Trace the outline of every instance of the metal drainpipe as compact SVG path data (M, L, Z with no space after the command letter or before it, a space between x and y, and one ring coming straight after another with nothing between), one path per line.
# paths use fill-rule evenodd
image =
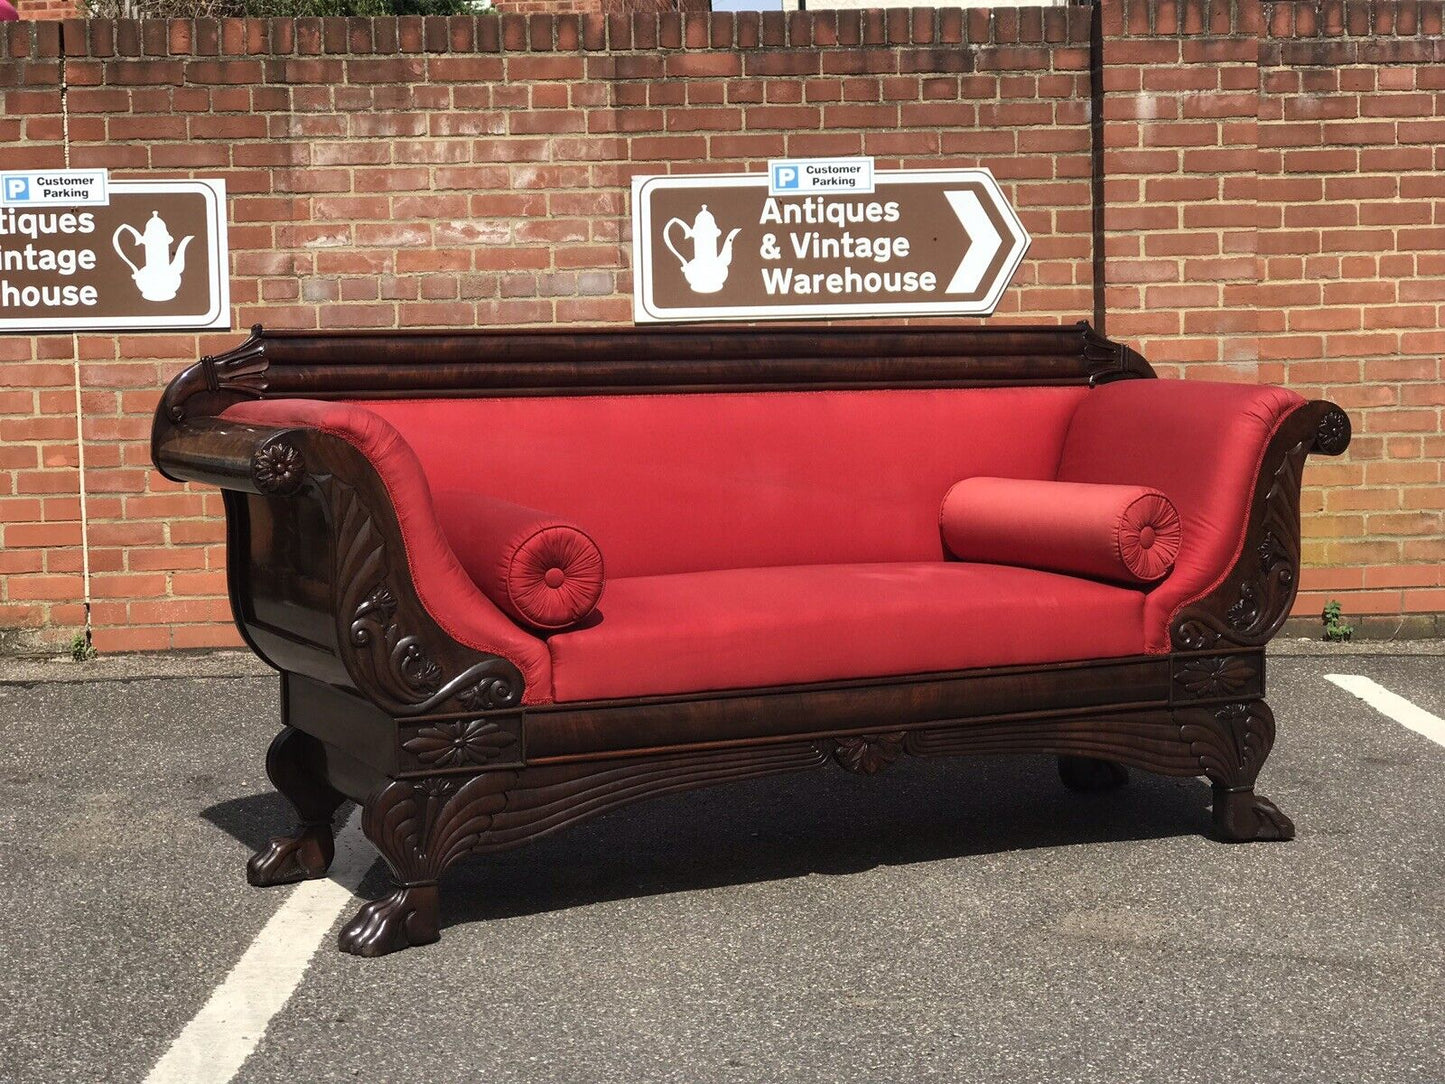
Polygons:
M86 653L91 650L93 641L91 612L92 608L86 475L83 422L81 371L77 332L71 332L72 350L74 405L76 421L77 461L83 587L83 642ZM71 165L65 30L65 22L59 26L59 75L62 116L63 164L67 171Z
M1102 11L1102 0L1096 0L1091 6L1090 24L1090 117L1091 139L1091 231L1093 322L1095 329L1102 335L1106 335L1105 221L1104 122L1104 77Z

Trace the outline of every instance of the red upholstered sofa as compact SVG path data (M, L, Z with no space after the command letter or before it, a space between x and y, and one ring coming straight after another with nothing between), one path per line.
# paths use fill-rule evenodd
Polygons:
M1035 750L1059 755L1064 782L1079 789L1117 785L1128 766L1212 780L1217 834L1226 839L1290 838L1291 822L1252 788L1275 732L1263 695L1264 645L1286 616L1297 585L1300 469L1308 452L1340 453L1350 438L1343 412L1276 387L1157 380L1139 355L1080 326L998 329L700 330L407 334L264 333L177 376L156 413L153 455L164 474L225 489L232 603L243 636L282 676L284 727L268 753L268 771L303 823L251 860L251 882L268 885L323 875L332 856L331 816L345 797L364 803L363 826L402 882L396 894L365 906L340 936L343 949L371 956L437 938L437 878L464 852L504 848L647 794L824 764L873 773L899 756Z

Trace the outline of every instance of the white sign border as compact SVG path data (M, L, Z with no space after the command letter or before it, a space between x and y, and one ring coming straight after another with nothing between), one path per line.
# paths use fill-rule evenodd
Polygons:
M80 207L109 206L109 170L102 168L92 169L12 170L0 172L0 208ZM88 175L99 179L99 190L102 198L66 201L56 200L49 203L39 202L14 202L7 195L4 182L13 177L24 177L32 179L42 176L58 176L63 175Z
M1024 227L990 169L969 167L920 170L875 170L875 185L981 180L996 192L1000 207L1022 239L987 296L973 303L951 301L875 303L869 302L757 307L743 306L685 309L662 309L653 298L650 205L646 197L650 188L697 186L697 182L706 181L710 187L770 187L768 173L701 175L689 174L641 175L631 178L634 255L633 315L635 324L726 321L764 322L779 319L822 319L839 316L867 318L934 315L991 316L1032 243L1032 237ZM844 198L851 193L837 193Z
M231 329L229 282L229 252L226 207L226 184L222 179L120 180L111 178L108 185L109 196L130 194L198 192L204 196L215 246L208 252L208 273L214 305L203 315L111 317L57 317L28 320L0 317L0 334L20 334L39 331L132 331L227 330ZM50 206L63 210L59 204Z

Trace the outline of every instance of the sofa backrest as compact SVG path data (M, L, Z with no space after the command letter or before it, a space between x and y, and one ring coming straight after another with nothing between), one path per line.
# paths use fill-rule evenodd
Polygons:
M356 401L394 425L420 459L432 488L473 490L571 519L599 542L609 578L726 568L796 564L936 560L944 556L937 522L943 496L955 481L974 475L1045 479L1056 477L1070 420L1088 388L1034 387L842 390Z

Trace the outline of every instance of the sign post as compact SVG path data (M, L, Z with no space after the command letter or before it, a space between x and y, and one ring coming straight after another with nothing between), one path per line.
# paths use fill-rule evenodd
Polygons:
M768 174L747 174L634 177L632 184L634 240L634 317L637 322L936 315L987 315L993 312L1031 241L989 170L980 169L895 170L849 169L846 159L810 175L798 162L774 163Z
M71 332L95 329L177 330L230 327L230 313L224 180L108 181L105 171L0 172L0 332Z

